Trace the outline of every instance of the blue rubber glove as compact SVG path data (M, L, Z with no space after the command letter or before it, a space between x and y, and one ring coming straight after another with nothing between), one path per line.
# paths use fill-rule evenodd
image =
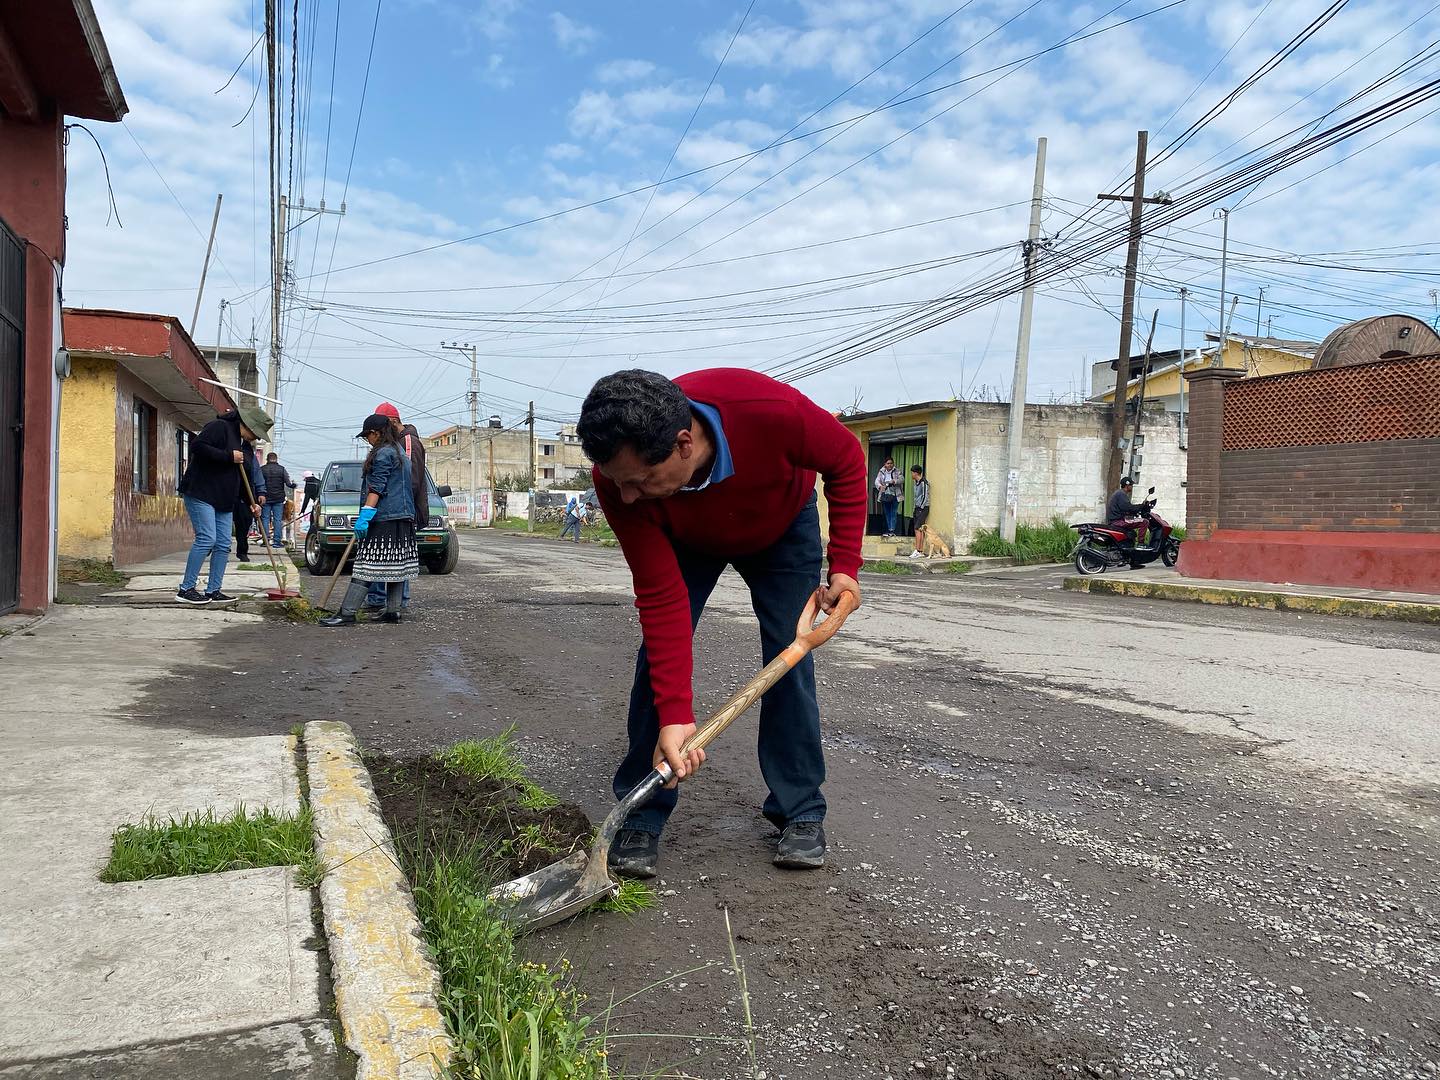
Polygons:
M354 531L358 538L366 535L371 521L375 517L377 510L375 507L366 506L361 509L354 525Z

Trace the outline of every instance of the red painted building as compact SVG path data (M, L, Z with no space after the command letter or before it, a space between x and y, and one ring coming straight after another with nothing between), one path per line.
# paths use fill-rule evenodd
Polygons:
M59 385L66 363L60 351L61 286L65 256L65 115L108 122L119 121L128 110L90 0L26 0L0 4L0 614L13 610L44 610L54 593Z

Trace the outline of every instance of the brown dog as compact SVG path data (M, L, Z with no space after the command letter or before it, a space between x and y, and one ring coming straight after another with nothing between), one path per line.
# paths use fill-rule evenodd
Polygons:
M921 540L926 556L930 558L941 557L949 558L952 553L936 531L927 524L921 527Z

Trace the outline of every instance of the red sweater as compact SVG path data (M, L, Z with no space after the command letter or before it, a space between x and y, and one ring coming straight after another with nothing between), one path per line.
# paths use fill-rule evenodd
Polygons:
M617 487L595 471L596 492L630 567L661 727L694 722L692 691L693 655L688 593L676 557L674 544L728 559L753 554L777 542L814 492L817 473L822 477L830 514L829 571L854 577L859 572L867 499L865 462L859 442L838 420L792 387L746 369L711 369L684 375L674 380L691 399L717 408L734 467L734 475L699 492L681 492L669 498L623 504Z

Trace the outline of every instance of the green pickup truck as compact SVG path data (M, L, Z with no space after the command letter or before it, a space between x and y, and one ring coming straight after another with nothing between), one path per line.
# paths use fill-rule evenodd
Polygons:
M314 575L329 575L335 571L337 563L353 535L353 525L360 509L362 485L362 460L332 461L324 470L319 497L309 513L309 527L304 540L304 558L307 569ZM426 483L429 494L429 525L417 534L420 563L433 574L449 574L456 568L459 554L459 543L448 521L444 496L451 494L448 486L437 488L427 470Z

